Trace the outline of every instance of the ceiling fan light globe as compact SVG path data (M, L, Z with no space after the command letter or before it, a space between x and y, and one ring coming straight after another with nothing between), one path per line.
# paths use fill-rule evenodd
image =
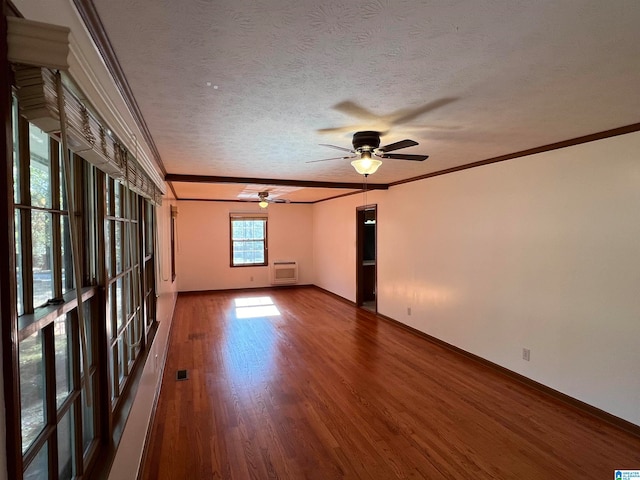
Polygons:
M262 200L259 202L259 206L264 209L268 207L268 202L264 200Z
M379 167L382 163L382 161L376 159L368 158L363 157L352 161L351 164L358 173L362 175L370 175L376 172Z

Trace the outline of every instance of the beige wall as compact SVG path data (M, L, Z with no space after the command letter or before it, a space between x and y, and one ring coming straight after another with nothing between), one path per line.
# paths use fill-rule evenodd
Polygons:
M636 424L640 424L640 347L640 220L640 133L636 133L397 186L384 193L370 194L369 203L378 203L378 308L381 313ZM354 301L355 294L355 207L362 202L354 196L314 205L314 252L317 285ZM522 360L522 348L531 349L531 362Z
M252 267L230 268L230 251L229 214L243 212L265 213L254 203L236 202L178 201L179 211L177 221L177 271L179 291L198 291L227 289L264 287L270 285L269 267ZM268 263L279 260L294 260L298 262L298 284L313 284L313 226L311 205L285 204L271 204L268 208Z
M365 204L364 194L356 194L329 201L315 204L313 212L314 238L314 253L315 279L314 284L349 300L355 302L356 298L356 208ZM379 204L389 192L377 190L367 192L366 199L366 205Z

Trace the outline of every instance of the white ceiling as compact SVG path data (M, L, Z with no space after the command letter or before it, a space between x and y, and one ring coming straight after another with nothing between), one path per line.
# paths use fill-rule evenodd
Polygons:
M341 152L318 145L325 143L351 148L351 135L358 130L384 131L383 145L410 137L421 144L395 153L423 153L431 156L426 162L386 160L369 182L389 183L477 161L640 122L640 3L636 0L491 0L358 0L321 2L305 0L93 0L97 10L168 173L329 182L363 182L346 159L312 163L306 161L339 156ZM178 198L233 199L246 187L231 188L223 182L197 186L176 183ZM300 198L315 200L337 195L319 188Z

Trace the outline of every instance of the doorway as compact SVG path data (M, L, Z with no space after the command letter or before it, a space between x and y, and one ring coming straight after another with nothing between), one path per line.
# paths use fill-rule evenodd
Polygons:
M357 208L356 213L356 237L357 253L356 257L357 261L356 272L356 305L376 313L377 312L377 205L366 205Z

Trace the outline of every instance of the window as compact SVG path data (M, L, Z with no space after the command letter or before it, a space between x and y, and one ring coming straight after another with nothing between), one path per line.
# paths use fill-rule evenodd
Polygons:
M109 464L107 441L116 443L126 419L132 385L157 326L155 319L155 208L151 202L135 192L126 181L115 180L79 156L70 153L70 182L66 184L62 151L58 141L20 115L17 97L12 97L13 166L5 191L13 187L13 203L15 272L7 272L16 288L12 299L17 315L7 318L7 331L14 334L17 344L14 352L5 355L4 370L5 384L14 390L5 398L13 398L7 416L9 478L18 480L90 478L96 469ZM77 300L74 278L72 236L69 220L72 210L67 200L67 193L74 199L79 267L78 281L82 290L82 303ZM86 352L82 339L82 330L86 333Z
M267 266L267 217L245 217L231 215L231 267L246 266Z
M143 265L144 278L143 281L143 300L145 312L145 333L148 337L151 333L154 326L156 315L156 295L155 284L156 280L154 267L155 237L155 209L151 202L145 200L142 212L142 217L143 227L142 232L144 236Z
M72 255L67 188L63 173L61 149L58 142L18 115L17 101L14 97L12 106L13 152L13 174L15 237L17 340L16 362L18 375L18 428L21 440L16 446L21 455L21 471L16 472L16 478L46 478L69 479L83 474L98 452L97 411L84 400L87 387L95 400L98 390L97 385L98 371L94 358L96 338L91 328L98 318L97 289L93 280L81 279L83 290L83 317L87 334L88 376L82 375L81 348L78 307L72 268ZM90 208L82 188L88 165L78 157L71 157L72 183L81 212ZM81 252L87 248L85 236L78 240Z
M143 322L143 306L140 286L143 280L140 270L140 238L141 232L140 217L144 218L144 207L139 196L112 178L108 178L106 184L105 248L107 279L107 297L109 305L107 312L107 320L108 330L111 334L109 341L110 355L109 372L112 407L115 411L120 400L121 395L142 350L145 327L150 327ZM151 252L147 256L143 251L144 257L152 261ZM146 263L150 268L153 263Z

